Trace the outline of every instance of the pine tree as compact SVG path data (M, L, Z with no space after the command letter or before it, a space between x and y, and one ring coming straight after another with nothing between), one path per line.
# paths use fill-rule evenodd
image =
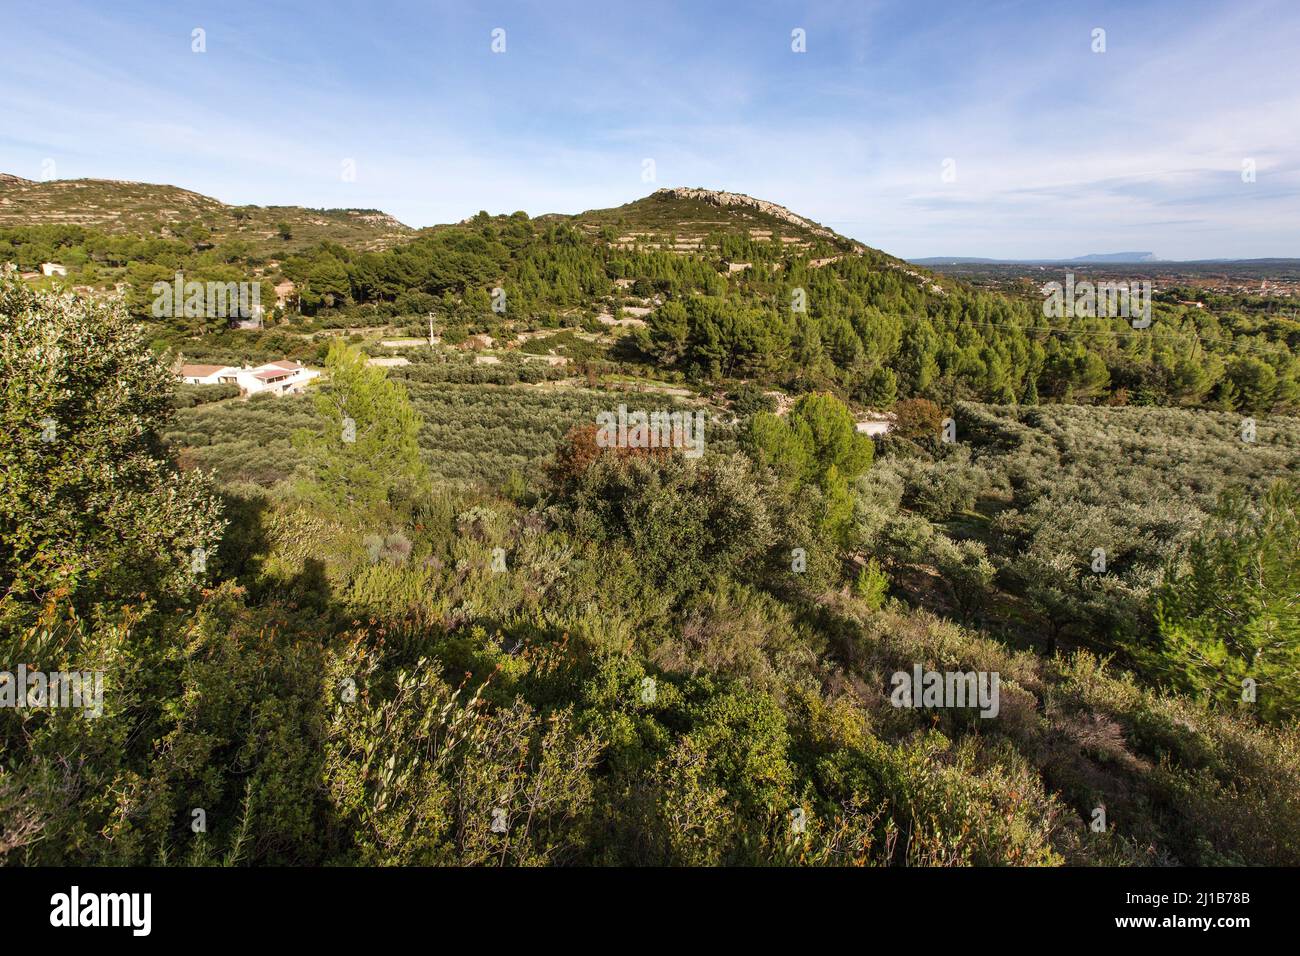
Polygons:
M1160 662L1177 682L1221 705L1250 703L1253 690L1261 715L1275 719L1300 715L1300 548L1300 484L1293 482L1275 484L1256 509L1242 494L1228 495L1216 517L1189 550L1184 567L1172 573L1158 596L1157 618L1163 643Z
M309 491L341 507L370 507L385 501L392 491L409 490L426 479L426 469L421 459L417 440L421 422L402 384L389 380L383 368L368 365L365 354L338 340L331 343L326 362L327 380L314 395L314 405L325 426L318 432L298 431L294 443L302 448L315 473L315 485Z

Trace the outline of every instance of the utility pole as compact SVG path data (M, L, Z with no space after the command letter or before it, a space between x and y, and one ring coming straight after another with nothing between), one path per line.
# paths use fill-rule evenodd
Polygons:
M433 320L434 318L434 312L428 313L429 325L429 343L432 349L435 343Z

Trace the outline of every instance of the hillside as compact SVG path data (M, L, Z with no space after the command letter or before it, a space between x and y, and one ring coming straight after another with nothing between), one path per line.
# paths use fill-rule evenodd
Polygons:
M646 197L618 207L588 211L570 218L582 227L594 232L608 226L618 232L615 242L622 248L648 245L682 251L700 251L710 236L729 235L769 241L801 250L822 242L828 242L845 251L860 245L777 204L737 193L696 188L677 187L660 189Z
M325 239L359 250L375 250L390 247L413 234L413 230L381 211L356 209L310 209L294 206L230 206L214 198L174 186L99 179L59 180L39 183L0 173L0 226L79 225L114 235L169 238L198 238L213 245L236 239L248 243L256 252L293 253ZM291 235L287 240L280 235L280 224L288 225Z
M1270 299L1241 295L1199 308L1203 294L1155 295L1151 328L1139 330L1121 316L1045 318L1041 292L1029 282L988 290L923 269L830 230L778 204L742 194L695 188L662 189L622 206L567 215L476 215L461 222L412 231L379 212L226 206L211 198L173 187L88 180L0 187L0 259L29 272L48 260L68 266L67 284L125 294L133 315L149 320L153 285L180 270L197 280L293 282L291 304L274 317L276 340L202 339L203 349L223 362L256 353L319 353L324 329L347 329L361 341L427 336L431 313L449 345L489 335L497 350L530 352L535 362L614 363L621 375L653 374L674 384L710 388L743 382L794 392L826 389L866 409L887 408L900 398L923 397L948 406L963 399L995 403L1092 402L1187 405L1258 414L1293 411L1300 403L1300 365L1291 349L1296 323ZM157 343L195 353L191 338L225 330L225 316L189 316L156 328ZM95 223L95 232L66 226L75 220Z
M935 277L898 258L837 233L774 202L738 193L693 187L660 188L647 197L616 207L586 212L566 218L590 235L604 239L612 248L623 250L659 250L681 255L707 255L726 259L728 271L742 271L757 261L776 262L787 259L804 259L809 268L820 269L848 257L862 257L874 268L890 269L907 276L910 283L941 297L946 291Z

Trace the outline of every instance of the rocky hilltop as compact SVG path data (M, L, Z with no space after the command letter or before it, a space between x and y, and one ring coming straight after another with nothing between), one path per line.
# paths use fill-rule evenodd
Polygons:
M842 238L832 231L794 213L784 206L738 193L689 187L672 187L656 190L649 198L691 200L699 201L720 207L745 207L806 230L815 235L835 239Z

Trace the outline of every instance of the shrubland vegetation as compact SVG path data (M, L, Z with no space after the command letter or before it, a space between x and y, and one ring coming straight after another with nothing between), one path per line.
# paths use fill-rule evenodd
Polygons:
M1159 339L1095 341L1076 363L1046 331L987 338L977 331L978 295L920 292L865 256L764 280L758 261L740 285L806 281L831 301L795 321L762 304L762 289L723 296L718 272L648 328L644 345L693 376L798 382L806 393L779 417L756 386L735 384L712 414L706 455L598 447L590 414L637 393L524 380L520 369L426 361L384 372L340 340L328 349L326 383L304 399L209 400L178 411L164 366L123 307L37 293L0 279L4 444L0 446L0 633L5 661L106 672L103 717L40 709L0 709L0 853L8 863L915 865L1300 863L1300 727L1296 725L1295 508L1300 423L1261 410L1255 442L1242 442L1238 412L1025 403L1031 383L1046 398L1117 396L1089 367L1161 369ZM517 218L470 222L400 258L366 258L371 294L383 296L389 267L456 281L481 282L474 258L523 264L539 231L554 228L530 300L548 306L604 287L615 261L650 272L666 253L611 252L588 268L579 232ZM892 707L888 675L916 667L1000 673L1000 714ZM875 443L857 433L846 401L882 368L893 373L900 428ZM1268 409L1285 410L1294 362L1272 326L1250 340L1279 351ZM1175 404L1213 401L1222 377L1198 394L1144 393ZM958 441L940 442L933 424L952 417ZM854 284L874 297L833 303ZM1257 700L1243 700L1244 677L1257 680Z
M1295 594L1294 556L1277 542L1287 531L1300 457L1300 419L1279 417L1260 423L1253 442L1242 441L1240 416L1172 409L978 406L962 404L955 411L959 440L955 444L892 435L881 442L884 458L859 484L858 515L865 537L861 544L890 562L908 587L924 590L928 582L908 569L933 563L948 584L948 602L968 619L972 596L983 628L1046 653L1080 645L1111 656L1157 683L1207 690L1206 660L1192 683L1175 675L1191 665L1189 648L1176 655L1169 609L1182 606L1188 574L1208 575L1224 587L1212 605L1244 622L1257 613L1262 627L1276 627L1278 645L1267 653L1237 647L1238 666L1249 660L1257 681L1269 655L1295 653L1295 626L1278 605L1268 614L1253 610L1255 601L1279 600L1272 590ZM1228 570L1209 561L1226 523L1255 530L1232 535L1238 583L1227 585ZM1289 713L1300 699L1295 681L1274 681L1272 706ZM1247 581L1250 562L1264 562L1274 577ZM960 593L976 565L983 580L973 596ZM1187 610L1206 610L1206 594ZM1242 672L1234 680L1240 698ZM1223 673L1220 689L1234 671Z

